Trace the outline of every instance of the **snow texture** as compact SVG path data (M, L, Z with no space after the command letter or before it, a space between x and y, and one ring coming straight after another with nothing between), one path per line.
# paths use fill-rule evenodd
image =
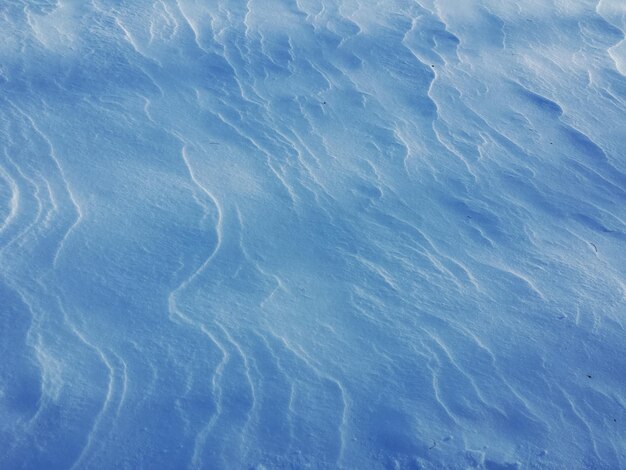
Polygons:
M626 469L626 3L619 0L0 0L0 469L477 469Z

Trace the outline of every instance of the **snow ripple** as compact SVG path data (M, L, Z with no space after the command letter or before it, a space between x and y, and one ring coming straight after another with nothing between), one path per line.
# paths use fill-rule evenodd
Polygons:
M284 1L108 0L5 0L0 7L0 326L0 468L620 468L625 466L626 288L626 66L624 8L618 0L500 2L493 0Z

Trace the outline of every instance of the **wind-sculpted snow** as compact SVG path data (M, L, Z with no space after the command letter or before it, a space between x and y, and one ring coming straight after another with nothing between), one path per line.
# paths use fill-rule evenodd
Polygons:
M626 467L626 16L621 0L467 0L248 0L2 0L0 10L0 469L79 469L488 468L616 469Z

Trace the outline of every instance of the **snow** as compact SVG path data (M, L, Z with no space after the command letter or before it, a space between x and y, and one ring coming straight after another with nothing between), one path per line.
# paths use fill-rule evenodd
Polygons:
M0 9L0 469L126 468L165 469L402 468L623 468L626 463L626 8L621 0L566 0L503 2L496 0L248 0L3 0Z

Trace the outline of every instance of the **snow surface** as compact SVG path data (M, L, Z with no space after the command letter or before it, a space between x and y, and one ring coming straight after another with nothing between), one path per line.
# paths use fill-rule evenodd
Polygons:
M224 0L0 0L0 469L83 469L485 468L626 469L626 3L620 0Z

